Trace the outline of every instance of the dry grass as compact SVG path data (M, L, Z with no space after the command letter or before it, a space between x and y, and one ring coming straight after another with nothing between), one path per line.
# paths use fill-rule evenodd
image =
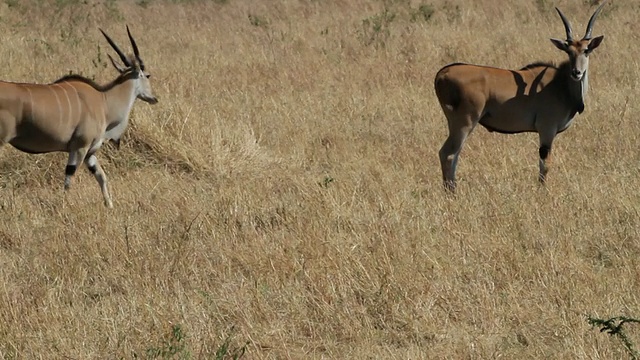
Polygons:
M548 187L537 185L537 137L531 134L504 136L477 129L464 148L459 167L459 195L453 200L442 192L437 152L446 136L445 121L431 86L436 71L448 62L461 61L515 68L537 60L564 60L547 38L565 36L552 5L560 5L580 33L594 8L579 0L511 2L457 0L389 3L386 16L380 0L332 1L96 2L92 0L64 7L6 0L0 7L2 80L50 82L72 70L105 82L116 75L105 60L108 46L96 28L103 27L123 48L126 44L125 23L131 24L161 103L152 107L138 101L120 152L109 146L100 151L114 197L115 210L104 209L97 184L86 171L79 172L69 193L62 193L65 154L27 155L5 146L0 156L0 358L112 358L216 358L228 343L228 355L247 344L245 358L418 359L625 358L621 344L590 327L585 316L639 316L640 272L640 164L637 90L640 51L629 42L640 29L637 20L640 5L632 1L610 1L593 32L607 35L592 58L588 107L569 130L557 138ZM629 335L636 340L638 333L630 323Z

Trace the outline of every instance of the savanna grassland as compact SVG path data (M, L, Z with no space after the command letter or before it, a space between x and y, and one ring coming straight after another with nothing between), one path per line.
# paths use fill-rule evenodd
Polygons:
M588 325L587 315L603 318L622 315L640 318L640 132L638 96L640 47L636 46L640 2L610 0L595 25L593 35L605 34L604 41L591 57L590 90L585 112L555 142L548 186L538 185L538 137L534 134L505 136L477 128L463 149L458 169L458 194L452 198L443 192L437 152L447 135L446 122L433 91L433 76L444 64L459 61L515 68L540 60L562 61L567 57L549 42L549 37L564 38L564 28L553 7L560 6L580 37L595 6L584 0L493 1L489 0L378 1L374 0L334 1L8 1L0 3L1 80L47 83L73 71L105 84L117 76L106 55L113 53L97 28L103 28L123 48L130 52L124 24L129 24L148 69L158 104L136 103L120 150L108 144L98 153L109 178L115 209L105 209L96 181L84 168L75 176L71 190L62 192L66 154L27 155L5 145L0 153L0 359L230 358L317 359L526 359L628 358L621 342ZM633 343L640 343L640 325L626 328Z

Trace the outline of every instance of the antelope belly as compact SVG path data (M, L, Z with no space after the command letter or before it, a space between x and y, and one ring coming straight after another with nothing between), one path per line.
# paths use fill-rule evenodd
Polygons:
M479 123L489 131L492 132L496 132L508 134L527 132L535 132L536 130L534 126L535 122L533 117L530 119L516 116L508 117L502 116L498 117L492 116L492 113L488 113L480 119Z
M66 151L67 143L53 140L54 139L41 139L25 137L17 137L8 142L12 145L12 146L19 150L24 152L33 154L53 152L60 151Z

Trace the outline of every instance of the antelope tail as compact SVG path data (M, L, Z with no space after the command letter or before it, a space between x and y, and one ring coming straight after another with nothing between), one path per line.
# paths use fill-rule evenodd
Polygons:
M459 87L452 83L446 76L442 74L438 74L435 79L434 83L435 91L440 103L444 107L448 108L449 110L454 111L458 108L461 102L462 98Z

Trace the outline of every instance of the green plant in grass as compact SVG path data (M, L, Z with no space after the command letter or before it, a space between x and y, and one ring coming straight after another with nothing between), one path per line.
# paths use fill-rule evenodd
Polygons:
M623 316L613 317L606 320L588 316L587 320L592 327L600 327L600 332L605 332L612 336L616 336L621 340L632 360L640 359L640 352L637 351L635 345L624 330L623 326L628 323L633 323L640 324L640 320Z
M191 356L185 345L186 334L180 325L177 324L172 326L171 332L167 335L165 337L158 346L148 348L146 351L147 358L152 359L172 359L176 358L181 359L190 359Z
M215 360L223 360L230 359L237 360L243 357L246 352L246 349L249 343L248 341L242 346L236 347L231 344L232 336L233 338L234 327L232 327L229 333L223 342L217 350L215 356Z

